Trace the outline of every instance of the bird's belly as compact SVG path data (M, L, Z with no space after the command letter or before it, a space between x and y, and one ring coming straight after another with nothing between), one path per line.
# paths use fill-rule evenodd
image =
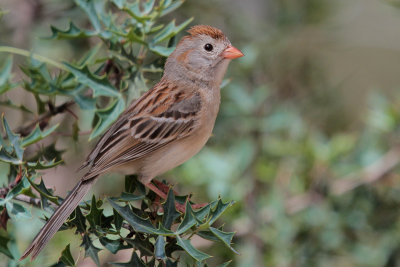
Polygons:
M149 181L153 178L163 173L180 165L192 157L200 151L207 141L210 135L209 134L203 137L195 136L177 141L176 143L172 143L163 148L153 154L144 161L140 170L140 176Z

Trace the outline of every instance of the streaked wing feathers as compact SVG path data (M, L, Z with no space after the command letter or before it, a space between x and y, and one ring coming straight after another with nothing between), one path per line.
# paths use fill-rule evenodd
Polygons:
M99 141L94 149L87 159L83 167L90 166L90 170L84 177L88 179L118 165L141 158L163 147L171 142L188 136L193 130L196 127L201 106L201 99L200 95L190 90L180 90L176 87L165 86L161 81L151 92L144 95L132 104L128 109L110 128Z

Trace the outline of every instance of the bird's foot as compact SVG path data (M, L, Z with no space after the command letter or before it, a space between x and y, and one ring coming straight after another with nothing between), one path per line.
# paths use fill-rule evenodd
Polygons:
M148 188L152 191L160 198L165 200L167 199L167 195L170 188L169 186L163 183L156 180L152 180L156 185L152 184L154 183L149 183L145 185ZM185 213L186 208L186 204L176 203L175 202L175 206L178 211L182 213ZM209 204L207 203L203 203L201 204L193 204L190 206L194 209L198 209L202 208L207 205ZM188 197L186 201L190 201L190 197ZM175 196L177 194L176 191L173 191Z

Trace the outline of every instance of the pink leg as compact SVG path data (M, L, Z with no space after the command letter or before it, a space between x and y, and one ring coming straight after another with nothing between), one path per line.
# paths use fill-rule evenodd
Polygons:
M158 195L160 197L165 200L167 199L167 194L162 191L153 184L151 182L147 184L144 185ZM176 203L176 209L181 212L184 213L185 213L185 205L178 203Z
M167 194L170 188L170 186L168 186L168 185L161 182L155 179L153 179L152 182L162 191L166 194ZM173 191L176 196L178 194L174 189Z

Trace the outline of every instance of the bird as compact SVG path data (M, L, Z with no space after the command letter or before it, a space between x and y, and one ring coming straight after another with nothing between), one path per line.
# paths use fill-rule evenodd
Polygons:
M197 25L190 28L187 35L182 38L166 61L162 78L154 87L132 102L97 142L92 151L82 165L81 169L87 168L87 171L48 220L22 255L21 260L31 255L32 261L38 255L82 200L100 176L107 172L119 172L125 174L136 174L139 181L162 198L166 200L166 193L153 184L152 180L157 176L183 163L199 152L211 135L220 106L220 86L229 64L232 59L245 56L240 50L234 47L226 36L220 29L206 25Z

